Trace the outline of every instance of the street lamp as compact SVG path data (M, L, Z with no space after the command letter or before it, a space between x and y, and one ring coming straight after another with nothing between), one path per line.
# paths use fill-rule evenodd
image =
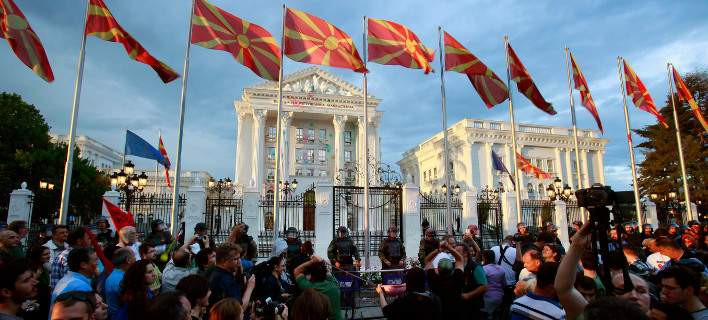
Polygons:
M669 191L667 194L663 195L653 192L649 196L653 203L661 202L662 211L666 213L666 218L668 223L671 223L672 219L681 219L681 204L678 200L678 193L675 191Z
M572 195L572 188L566 184L564 187L560 178L556 177L554 180L552 185L549 185L547 189L546 189L549 199L554 200L561 200L565 202L569 201Z
M135 194L143 191L148 181L148 177L144 171L139 175L134 173L135 165L129 160L119 172L114 172L109 176L112 189L124 192L126 204L125 207L126 211L131 212L131 203Z

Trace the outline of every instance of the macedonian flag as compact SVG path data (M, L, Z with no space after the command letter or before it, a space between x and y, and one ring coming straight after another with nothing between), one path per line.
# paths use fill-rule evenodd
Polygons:
M543 111L554 116L557 113L549 102L546 101L535 84L529 73L511 46L507 44L508 63L512 81L516 82L518 90L532 102L536 106Z
M521 154L517 152L516 154L517 162L518 169L525 173L534 175L538 179L550 179L551 175L550 174L531 164L531 163L528 159L524 158Z
M426 74L432 71L430 64L434 59L434 50L424 46L417 36L408 28L400 24L391 21L368 18L368 61L389 65L399 65L410 68L423 69Z
M444 32L445 56L445 69L461 73L466 74L477 92L480 96L488 108L490 108L505 101L508 97L508 88L496 74L459 42L446 32Z
M85 34L88 36L94 36L100 39L113 42L120 42L124 47L130 58L148 65L153 68L164 83L168 83L180 76L168 66L155 58L136 40L122 28L102 0L90 0L89 7L88 18L85 28Z
M655 116L660 123L666 128L669 128L663 116L657 111L656 106L648 91L640 79L626 61L623 61L624 65L624 71L626 90L627 95L631 97L634 104L639 108Z
M688 103L692 110L696 118L701 124L706 132L708 132L708 124L702 114L700 108L697 104L692 95L690 91L682 79L675 67L672 67L673 76L678 95L681 101Z
M591 95L585 78L575 60L574 57L569 50L570 59L572 66L573 77L574 83L574 88L580 92L581 102L586 109L591 113L597 124L600 131L604 134L604 130L596 107L593 99Z
M267 80L278 81L279 71L281 61L280 48L275 40L269 32L263 28L250 22L237 17L217 7L205 0L196 0L192 22L192 34L191 43L210 49L220 50L228 52L239 62L250 69L259 76Z
M285 17L285 28L284 51L287 56L295 61L328 66L351 69L357 72L366 72L363 62L350 36L325 20L296 9L288 8Z
M46 54L39 38L33 30L24 15L12 0L0 0L0 38L5 38L16 55L21 61L43 79L48 82L54 81L54 77Z

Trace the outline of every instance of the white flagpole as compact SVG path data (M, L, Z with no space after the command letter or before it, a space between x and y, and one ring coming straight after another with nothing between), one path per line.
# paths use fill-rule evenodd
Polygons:
M673 77L671 70L674 66L670 63L667 63L668 77L669 87L669 91L671 98L677 143L677 146L679 154L680 165L682 176L683 184L686 206L686 217L691 220L698 220L693 215L690 199L690 195L687 177L686 172L680 132L680 126L675 103L674 98L674 92L673 85L674 81L672 81Z
M173 188L171 214L171 233L176 237L179 230L179 201L179 194L181 167L181 156L182 150L183 130L188 76L192 29L192 18L194 10L195 1L193 0L188 20L189 24L184 63L183 66L182 85L180 99L178 138L175 172L175 182Z
M448 138L447 126L446 105L446 97L444 75L445 66L444 61L443 30L441 26L438 27L439 35L440 77L441 83L441 97L442 119L443 137L444 151L443 155L445 175L445 183L447 187L444 191L445 192L446 208L447 234L452 235L454 232L452 212L451 213L450 195L453 188L451 185L449 171L449 161Z
M520 184L518 165L516 158L518 153L517 149L516 134L515 121L513 109L512 91L510 85L511 73L509 61L509 47L508 36L504 36L505 48L507 67L507 85L509 92L509 105L510 123L510 127L512 138L512 148L514 154L510 160L513 162L515 187L516 199L515 198L516 206L517 222L522 222L521 203L521 195L520 188L522 187Z
M368 113L367 72L363 72L363 102L364 124L364 237L365 249L364 247L365 263L365 270L370 269L370 255L369 210L369 173L368 126ZM364 15L363 22L363 58L364 69L366 69L368 51L367 26L367 17Z
M77 66L77 73L75 83L69 134L69 144L67 148L67 159L65 165L64 176L62 188L62 197L58 220L58 224L66 224L68 215L71 185L71 181L73 169L73 161L75 144L76 128L78 120L78 116L85 58L86 34L82 28L82 39ZM89 8L89 1L87 0L84 27L88 21Z
M638 186L636 168L634 151L631 137L631 133L627 103L627 97L625 89L625 81L622 70L623 62L623 58L618 56L617 58L618 64L618 70L620 81L620 86L623 98L624 113L627 139L628 145L628 151L630 156L632 177L633 181L633 187L635 202L635 207L638 223L643 223L641 212L639 191Z
M580 165L579 145L578 141L577 132L576 116L574 103L573 92L573 88L571 76L570 52L568 47L565 48L566 58L566 63L568 82L570 107L572 116L572 120L573 140L575 152L576 171L577 185L577 190L582 189L583 187L581 176ZM583 221L584 222L587 220L585 210L584 208L580 208Z
M281 132L281 119L283 95L284 60L285 56L284 52L285 36L285 18L287 7L283 4L282 23L281 52L281 58L279 72L279 77L278 102L276 124L276 144L274 177L273 222L273 245L278 238L279 232L279 211L280 189L279 181L280 177L280 163L281 159L280 155L281 139L282 141Z

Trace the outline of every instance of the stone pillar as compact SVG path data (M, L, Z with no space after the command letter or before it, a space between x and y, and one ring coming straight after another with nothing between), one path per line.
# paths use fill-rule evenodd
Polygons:
M333 187L331 181L319 181L315 189L315 198L316 202L315 215L315 226L316 242L314 245L314 250L315 254L326 259L327 259L327 248L330 242L332 241L334 233L333 204Z
M113 190L109 190L104 193L103 198L112 203L118 205L120 200L120 193L117 191ZM102 206L102 217L106 218L109 222L111 229L115 229L109 214L105 206Z
M237 111L237 137L236 150L235 179L235 183L245 186L249 186L252 175L252 171L251 166L253 157L251 148L252 142L248 140L248 133L252 131L251 124L252 115L244 111Z
M466 190L460 193L460 198L462 202L463 208L461 220L461 228L462 230L466 229L468 225L472 224L479 225L477 207L477 191L475 187L473 187L469 190Z
M573 169L572 170L573 163L571 157L571 148L565 148L565 154L566 174L568 183L573 189L574 190L578 190L579 186L574 184L575 177L575 173Z
M26 188L28 183L22 181L20 189L15 189L10 193L10 197L8 214L6 223L10 223L17 220L26 221L29 225L31 220L32 210L32 203L31 199L34 193Z
M588 169L588 160L587 153L588 151L584 149L581 149L580 154L581 158L581 168L583 177L583 185L587 187L591 187Z
M473 169L474 160L472 154L472 148L473 142L468 139L463 147L463 156L464 162L466 166L465 170L466 170L463 180L466 184L466 189L474 188L474 167ZM423 178L422 173L419 172L421 183L422 185Z
M555 217L554 222L558 229L558 236L562 244L567 251L569 248L569 235L567 215L566 208L566 203L561 200L554 200L555 210Z
M281 112L281 130L282 132L281 137L282 141L281 146L281 166L282 170L280 179L283 181L288 181L290 172L290 147L291 145L289 137L290 137L290 127L292 122L293 112Z
M659 225L658 220L657 211L657 207L655 203L651 201L647 200L644 202L645 206L645 210L644 215L645 223L651 224L654 229L658 228Z
M414 184L409 182L402 187L403 217L403 232L402 234L406 251L408 257L417 258L417 254L419 247L419 243L422 236L420 205L420 194L419 187Z
M556 147L554 149L554 166L553 170L554 170L558 178L560 178L564 183L568 183L568 182L565 178L564 180L562 169L560 152L560 148Z
M357 136L358 136L356 149L357 151L357 163L360 170L364 170L365 158L365 147L364 126L365 126L363 117L358 117L358 127ZM357 186L364 186L363 174L358 174L357 177Z
M518 181L519 185L516 187L520 188L520 192L522 199L528 199L529 197L528 193L529 191L526 186L526 184L524 180L524 175L523 171L519 169L518 162L516 160L516 156L515 154L512 161L516 161L516 165L517 170L516 170L515 174L519 176ZM519 144L517 148L518 153L519 153L523 155L522 148L523 150L523 145ZM510 168L510 170L514 170L512 169Z
M688 218L691 220L695 220L699 221L700 215L698 209L698 205L697 207L696 203L691 202L690 204L691 208L691 217Z
M257 239L258 234L265 229L265 222L260 210L259 205L260 191L259 193L260 188L252 188L244 188L242 202L242 221L249 226L249 230L254 230L250 233Z
M339 174L342 181L346 178L340 174L340 170L344 168L344 134L346 122L348 117L345 115L336 115L333 117L334 133L334 168L333 177L337 177Z
M265 165L264 162L264 133L265 119L267 114L267 110L254 110L253 115L253 131L252 129L253 145L252 170L252 176L253 184L249 183L248 186L255 186L261 192L265 192L262 187L265 185L264 170Z
M516 204L516 194L512 191L508 191L500 195L504 225L504 235L514 235L516 232L517 217Z
M185 230L184 228L185 235L185 239L190 239L194 234L194 228L197 223L204 222L204 214L206 211L206 192L204 186L192 185L187 191L186 205L184 214Z
M605 185L604 163L603 157L605 152L604 150L603 150L599 150L596 152L597 170L595 171L598 176L599 182L604 185Z
M493 142L484 142L484 153L486 168L485 180L486 180L485 184L491 188L495 188L494 183L493 174L495 170L493 169L492 156L492 150Z
M367 153L370 159L375 161L379 161L378 156L377 148L378 142L378 120L375 114L369 118L368 137L368 148ZM379 179L377 170L370 170L369 173L370 177L370 181L373 181L374 185L378 183Z

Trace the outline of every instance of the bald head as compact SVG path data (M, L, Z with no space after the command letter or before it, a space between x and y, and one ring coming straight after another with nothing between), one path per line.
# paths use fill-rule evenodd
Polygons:
M135 227L131 226L125 226L119 230L119 238L121 243L128 246L134 244L137 240L137 232Z
M2 230L4 231L0 231L0 246L4 249L8 249L8 250L18 246L20 242L20 238L18 234L16 232L9 230Z

